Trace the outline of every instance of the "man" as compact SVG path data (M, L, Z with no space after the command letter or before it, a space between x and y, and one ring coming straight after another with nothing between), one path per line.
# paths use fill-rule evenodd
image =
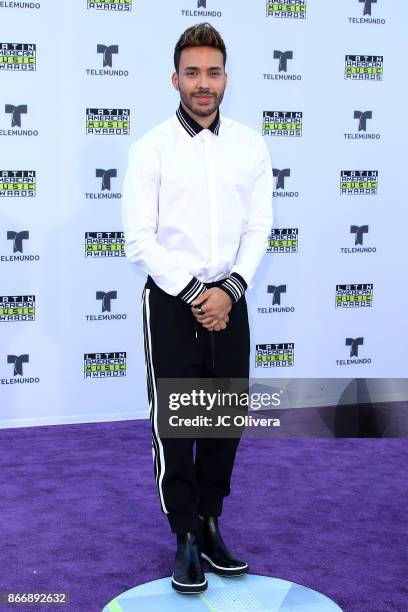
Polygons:
M219 109L227 82L225 45L219 33L208 23L187 28L175 47L173 85L180 95L180 105L175 115L151 130L131 146L124 187L123 220L127 258L141 267L148 275L142 298L145 358L152 430L152 455L162 512L166 514L172 531L178 537L172 584L175 590L184 593L199 593L208 587L201 562L207 561L213 571L226 576L238 576L248 571L248 564L231 554L223 541L218 524L224 497L230 493L230 481L239 438L160 438L158 428L157 380L161 378L249 378L249 328L245 293L265 251L267 238L272 225L272 171L267 147L258 132L219 114ZM196 445L195 462L193 455L194 441Z

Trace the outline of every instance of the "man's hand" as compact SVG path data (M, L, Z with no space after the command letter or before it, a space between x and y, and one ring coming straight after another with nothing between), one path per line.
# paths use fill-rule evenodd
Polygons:
M229 320L228 314L232 307L232 300L226 292L216 287L214 287L209 289L192 302L192 311L194 316L204 327L210 331L220 331L226 328L226 325ZM200 314L198 309L194 306L199 306L200 304L205 314Z

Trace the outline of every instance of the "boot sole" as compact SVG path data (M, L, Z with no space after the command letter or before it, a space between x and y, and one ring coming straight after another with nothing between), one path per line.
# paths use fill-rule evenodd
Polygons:
M198 594L206 590L208 586L208 581L206 580L202 583L194 585L190 585L176 582L173 577L171 582L172 588L179 593L186 594Z
M211 566L214 570L214 572L225 577L235 577L243 575L248 573L249 569L248 565L230 569L224 568L215 564L205 553L201 553L201 557L205 559Z

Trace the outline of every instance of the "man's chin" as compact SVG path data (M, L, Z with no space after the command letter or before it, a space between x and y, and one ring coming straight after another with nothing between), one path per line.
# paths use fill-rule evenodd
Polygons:
M218 110L218 105L207 109L200 107L196 107L195 104L192 108L193 112L198 116L203 117L207 117L211 115Z

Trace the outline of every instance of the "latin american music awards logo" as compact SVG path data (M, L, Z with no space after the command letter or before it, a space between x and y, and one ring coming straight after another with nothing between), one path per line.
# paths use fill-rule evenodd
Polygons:
M272 228L272 229L267 241L267 253L293 253L298 252L298 236L299 232L298 228Z
M127 352L110 352L108 353L92 353L84 354L84 378L103 378L122 377L126 376L127 366Z
M36 44L20 43L0 43L0 70L25 71L36 71Z
M36 171L32 170L0 170L0 197L36 197Z
M277 344L257 344L255 351L255 367L290 367L294 365L294 353L295 347L294 343L279 343Z
M130 135L130 109L86 108L86 134L101 135Z
M266 16L269 17L296 19L306 19L306 11L307 5L306 0L284 0L283 2L279 2L271 0L267 0L266 5Z
M23 321L35 321L36 310L35 295L19 295L17 296L0 296L0 322Z
M342 170L340 173L340 195L377 195L378 189L378 170Z
M383 66L383 56L375 55L345 55L345 63L344 78L347 80L372 80L381 81L383 78L384 67Z
M126 256L124 248L125 240L123 231L118 231L114 232L85 232L85 257L88 258L115 257L124 257Z
M100 10L121 11L132 11L132 0L87 0L87 8L90 9Z
M270 136L297 137L302 136L303 122L303 112L283 111L263 111L262 134Z
M336 285L335 308L353 308L372 307L373 303L373 283L363 283L361 284L350 284Z

